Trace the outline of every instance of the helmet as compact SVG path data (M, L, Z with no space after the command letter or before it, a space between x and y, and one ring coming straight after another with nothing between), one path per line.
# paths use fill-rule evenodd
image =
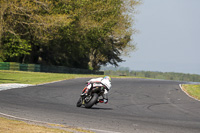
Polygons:
M109 80L111 83L111 78L109 76L105 76L103 79Z

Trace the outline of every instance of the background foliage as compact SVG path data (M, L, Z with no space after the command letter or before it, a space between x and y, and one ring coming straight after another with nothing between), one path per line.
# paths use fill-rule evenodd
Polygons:
M0 56L1 60L9 62L29 63L51 65L57 65L70 67L91 69L98 70L100 66L108 63L117 66L119 62L122 62L120 55L127 52L127 48L132 50L136 47L130 44L131 36L134 32L132 28L133 19L133 14L135 11L135 6L140 2L136 0L63 0L0 0Z
M148 78L159 79L170 80L183 81L200 82L200 75L196 74L189 74L181 73L169 72L165 72L149 71L137 71L131 70L127 67L116 67L118 68L110 67L102 67L101 70L104 70L104 74L106 75L110 75L127 76L142 77Z

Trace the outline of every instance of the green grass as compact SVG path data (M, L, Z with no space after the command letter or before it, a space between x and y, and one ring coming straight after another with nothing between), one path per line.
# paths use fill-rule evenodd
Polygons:
M0 117L0 132L3 133L37 133L35 132L40 133L74 133L72 132L63 130L55 128L43 126L36 125L30 124L27 123L22 121L12 120L5 118Z
M16 71L4 70L0 70L0 84L9 83L15 83L32 84L39 84L51 82L55 81L71 79L85 77L98 77L101 75L94 75L76 74L67 74L49 73L31 72Z
M89 77L87 78L102 77L106 75L101 75L83 74L68 74L50 73L32 72L20 71L2 70L0 70L0 84L9 83L15 83L30 84L34 84L32 85L46 83L55 81L71 79L78 78ZM111 78L135 78L137 77L129 76L111 76ZM137 78L139 78L138 76ZM142 78L141 76L140 78Z
M38 124L38 125L34 123L33 125L33 123L21 121L9 119L7 118L0 117L0 132L3 133L78 133L76 132L83 133L95 133L91 131L78 128L74 128L63 125L55 124Z
M191 96L199 100L200 100L200 85L193 85L189 84L191 85L187 84L183 84L185 85L182 85L183 90L185 91Z

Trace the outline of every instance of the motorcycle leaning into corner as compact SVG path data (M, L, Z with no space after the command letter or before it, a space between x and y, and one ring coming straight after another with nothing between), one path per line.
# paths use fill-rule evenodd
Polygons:
M81 107L82 105L86 108L90 108L95 104L99 103L100 98L103 94L104 92L104 88L102 87L92 87L88 93L84 93L85 89L85 88L83 89L82 94L81 94L79 99L77 103L77 107Z
M76 105L78 107L84 106L86 108L91 108L94 104L103 103L103 102L106 103L108 102L107 94L110 89L111 89L111 78L108 76L103 77L105 78L101 78L91 79L92 80L88 81L88 85L83 89L79 99Z

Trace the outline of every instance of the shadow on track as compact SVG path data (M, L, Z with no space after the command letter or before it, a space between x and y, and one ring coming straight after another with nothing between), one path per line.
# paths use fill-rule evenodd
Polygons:
M111 108L107 108L95 107L90 108L80 107L81 109L85 109L98 110L114 110Z
M103 108L97 107L93 107L89 109L100 110L114 110L111 108Z

